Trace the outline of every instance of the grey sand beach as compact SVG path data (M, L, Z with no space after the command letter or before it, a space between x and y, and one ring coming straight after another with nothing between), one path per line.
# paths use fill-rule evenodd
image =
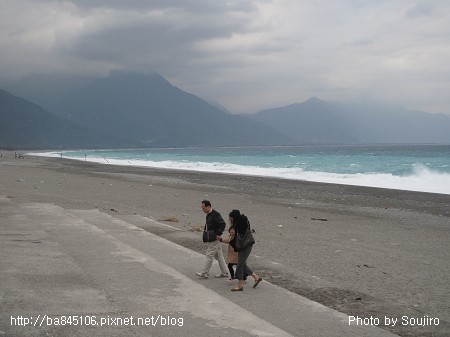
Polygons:
M201 269L204 248L198 228L203 228L204 218L199 205L202 198L211 200L214 207L226 218L229 211L237 208L249 216L257 241L249 262L253 269L265 279L257 288L259 294L274 285L292 294L312 301L346 315L367 320L379 319L380 330L403 336L447 336L450 331L450 196L446 195L346 186L244 176L115 166L87 163L64 159L26 157L17 160L12 153L4 153L0 160L0 194L7 205L9 202L18 213L15 217L32 205L42 204L63 214L69 213L88 221L90 217L102 219L108 218L123 222L147 233L148 237L138 239L152 241L159 237L177 244L195 257L182 267L175 264L170 267L186 275ZM86 237L78 237L64 226L59 234L68 247L69 258L77 258L76 249L70 247ZM227 285L208 281L206 287L221 295L225 292L228 300L232 300ZM107 280L107 271L92 267L89 271L98 282ZM25 241L6 241L14 250ZM3 239L7 240L8 226L2 221ZM386 318L399 320L394 326L385 326ZM9 295L2 290L2 302L7 301ZM109 232L108 226L102 222L102 230ZM134 282L143 282L137 274ZM250 287L243 292L249 297ZM40 229L45 237L45 226ZM14 309L8 306L3 312ZM87 212L83 217L78 212ZM193 277L191 282L200 282Z

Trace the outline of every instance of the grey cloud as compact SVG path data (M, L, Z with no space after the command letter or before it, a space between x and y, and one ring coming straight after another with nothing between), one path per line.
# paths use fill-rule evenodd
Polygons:
M370 38L363 38L361 39L355 40L350 43L353 46L365 46L370 45L374 43L374 39Z
M416 18L423 16L429 16L432 14L433 10L434 9L432 5L428 3L418 3L406 10L405 14L407 18L415 19Z
M79 8L85 10L90 10L102 8L106 8L118 10L137 10L141 11L158 10L167 10L169 9L187 13L195 14L206 13L210 14L219 13L225 14L230 11L251 12L255 10L254 1L248 1L244 2L235 0L233 1L215 1L193 0L188 1L184 0L101 0L75 0L77 1L70 1Z
M64 42L61 47L68 52L90 59L95 58L117 59L128 54L152 53L159 54L178 52L192 52L193 45L197 42L210 39L227 37L234 33L244 33L247 29L245 24L241 19L230 14L229 9L224 10L223 6L202 6L207 8L212 8L216 11L205 13L204 7L202 12L197 12L190 8L186 8L186 2L163 1L149 6L147 1L133 1L131 5L139 6L140 11L131 12L128 6L126 16L120 17L121 12L117 11L118 20L116 24L109 22L104 26L100 23L90 30L82 31L74 37L69 46ZM90 1L85 3L93 7L102 5L105 1ZM164 11L156 15L152 15L151 11L156 8ZM124 3L121 1L113 3ZM179 6L179 9L173 9Z
M233 34L246 34L249 30L247 23L256 9L250 5L236 8L236 3L232 6L226 6L221 1L219 5L203 6L201 11L196 11L195 7L186 7L187 2L166 1L146 6L147 2L134 1L131 7L123 11L118 8L110 9L103 14L96 12L91 15L100 15L103 20L92 19L85 29L82 29L68 41L66 36L61 36L62 41L57 41L54 48L60 53L76 57L83 60L99 62L103 61L116 64L115 68L121 68L137 70L146 69L156 70L167 76L176 77L176 72L184 69L184 73L178 73L178 77L184 76L190 67L196 64L196 70L192 72L193 78L210 73L209 67L224 67L218 63L228 62L223 55L215 56L215 51L208 48L208 41L228 38ZM88 2L92 8L101 8L102 1ZM110 15L111 19L105 20L103 15ZM198 48L203 42L206 48ZM199 70L200 62L203 69ZM157 8L160 12L153 12Z
M450 92L449 66L447 52L450 41L450 3L446 0L423 1L397 0L357 0L251 1L229 0L220 1L200 0L83 0L71 1L1 0L0 5L0 70L2 77L17 80L34 72L71 73L79 75L105 75L111 70L157 71L181 88L208 99L215 100L235 112L250 111L301 101L312 96L333 100L356 96L384 98L426 110L428 105L438 112L450 112L450 99L441 99L442 92ZM436 109L436 101L440 102L440 109Z

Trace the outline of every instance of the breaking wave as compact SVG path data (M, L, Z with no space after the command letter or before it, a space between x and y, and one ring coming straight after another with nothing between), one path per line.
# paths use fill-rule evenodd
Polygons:
M348 174L314 171L308 171L298 168L265 167L246 165L242 165L219 162L197 162L185 160L165 160L159 161L127 159L116 159L100 157L93 157L92 154L88 157L76 157L70 156L71 159L94 162L103 164L129 166L159 168L219 173L268 177L316 182L361 186L414 191L445 194L450 194L450 174L434 170L420 164L414 165L411 172L401 175L395 175L391 173L346 173ZM37 155L52 157L59 157L62 153L49 152L36 154Z

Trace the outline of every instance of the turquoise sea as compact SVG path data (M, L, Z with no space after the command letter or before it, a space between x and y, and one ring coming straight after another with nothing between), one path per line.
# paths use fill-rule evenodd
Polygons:
M248 147L194 148L141 149L133 150L86 150L40 153L40 155L70 158L101 163L108 165L125 165L177 169L249 175L342 184L450 194L450 145L374 145L372 146L306 146L284 147Z

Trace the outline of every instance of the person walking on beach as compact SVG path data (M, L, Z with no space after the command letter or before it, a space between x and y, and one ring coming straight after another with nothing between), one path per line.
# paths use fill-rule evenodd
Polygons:
M255 282L252 288L256 288L262 280L262 278L252 271L250 267L247 264L247 260L252 250L253 244L238 251L238 261L236 269L235 277L239 280L237 287L232 288L231 291L243 291L244 281L245 283L244 276L245 274L250 275L254 278ZM248 219L242 215L239 210L233 210L230 214L231 219L234 224L236 235L241 234L241 235L245 234L247 230L250 230Z
M205 257L205 261L204 266L202 271L195 274L201 278L208 278L210 269L215 258L217 259L222 273L214 276L218 278L224 277L228 277L228 272L222 249L221 243L216 239L211 242L206 242L207 246ZM204 199L201 204L202 210L206 214L206 218L205 231L215 231L214 239L217 236L221 236L226 226L225 222L222 217L220 213L212 208L210 201Z
M234 266L236 266L238 262L238 254L236 250L236 242L235 227L233 221L232 213L229 214L230 226L228 231L230 236L228 238L224 238L217 236L218 240L223 243L227 243L228 245L227 259L226 260L228 264L229 274L229 278L228 282L230 285L235 278ZM244 272L244 280L246 280L247 276Z

